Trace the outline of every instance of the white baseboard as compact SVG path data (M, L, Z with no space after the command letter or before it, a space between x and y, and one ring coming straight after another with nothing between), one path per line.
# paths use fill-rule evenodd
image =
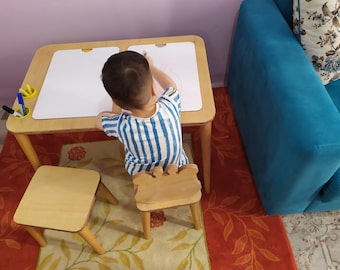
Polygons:
M226 86L225 82L212 82L212 86L213 88L224 87Z

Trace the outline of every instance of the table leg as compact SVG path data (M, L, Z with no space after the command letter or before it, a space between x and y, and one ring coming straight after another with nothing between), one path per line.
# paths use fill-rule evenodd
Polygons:
M208 194L210 193L210 189L211 171L211 138L212 122L209 122L204 125L200 127L201 142L202 154L203 169L204 187L205 192Z
M41 165L40 161L34 148L33 147L28 135L24 134L14 134L15 137L20 146L31 164L36 171Z
M24 226L25 228L31 235L40 245L40 246L45 247L47 244L47 242L44 236L43 235L37 228L25 225Z

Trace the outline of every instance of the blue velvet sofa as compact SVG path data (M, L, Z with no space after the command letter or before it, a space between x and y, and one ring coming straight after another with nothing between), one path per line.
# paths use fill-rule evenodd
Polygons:
M324 86L318 76L292 31L292 0L244 0L241 5L236 23L235 33L232 46L227 85L238 125L257 189L267 214L274 215L340 209L340 80L336 81Z

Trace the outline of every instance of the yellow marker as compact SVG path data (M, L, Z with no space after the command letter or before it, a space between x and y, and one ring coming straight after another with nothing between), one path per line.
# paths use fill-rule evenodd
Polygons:
M29 94L26 89L24 89L20 88L19 91L24 97L27 97Z
M28 84L26 84L26 89L29 94L32 94L33 92L31 86Z
M25 88L20 88L19 91L23 96L25 98L30 98L35 96L37 92L36 88L32 86L31 86L28 84L26 84Z

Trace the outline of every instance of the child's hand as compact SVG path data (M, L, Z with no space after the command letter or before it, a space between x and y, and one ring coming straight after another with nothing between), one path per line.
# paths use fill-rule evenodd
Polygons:
M100 113L96 116L95 121L96 128L100 130L103 130L102 123L102 115L106 112L101 112L103 113Z
M148 62L150 67L154 66L154 62L152 58L148 55L145 56L145 57Z
M98 129L103 130L102 123L102 117L104 116L111 117L118 114L121 114L113 111L104 111L100 113L96 116L95 120L95 124Z

